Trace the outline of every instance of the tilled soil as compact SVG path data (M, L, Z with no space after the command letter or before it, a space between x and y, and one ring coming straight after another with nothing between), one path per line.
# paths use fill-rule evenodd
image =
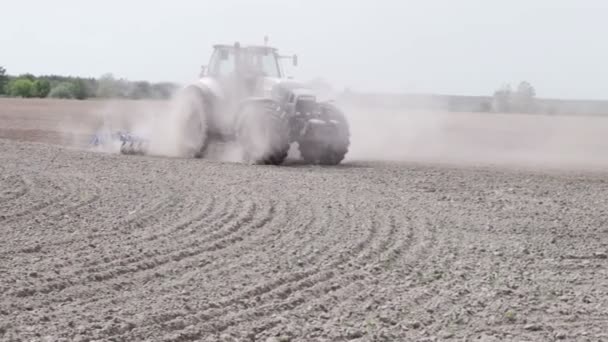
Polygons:
M158 158L94 153L45 144L0 139L0 340L13 341L417 341L608 341L608 184L606 172L525 171L403 163L349 162L337 167L319 167L290 162L284 167L256 166L196 159Z

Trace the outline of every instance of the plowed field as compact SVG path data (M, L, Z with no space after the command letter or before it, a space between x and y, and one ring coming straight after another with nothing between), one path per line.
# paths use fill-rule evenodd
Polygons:
M511 341L608 341L608 174L604 171L566 171L430 164L418 162L379 162L352 159L337 167L308 166L292 161L281 167L247 165L209 160L131 156L89 152L66 146L60 118L75 115L79 123L93 122L94 102L33 103L5 100L0 105L0 195L0 341ZM58 111L62 105L65 109L53 116L45 108Z

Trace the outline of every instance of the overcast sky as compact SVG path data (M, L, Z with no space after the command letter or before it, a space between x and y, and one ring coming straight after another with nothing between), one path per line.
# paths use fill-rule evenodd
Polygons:
M286 54L298 53L300 65L296 69L288 68L291 75L305 80L320 76L340 88L347 86L360 91L403 92L487 95L502 84L529 80L536 88L540 97L608 99L608 0L343 0L171 0L105 0L101 1L65 0L0 0L0 63L9 73L60 74L98 77L108 71L121 78L187 82L195 78L201 65L207 64L213 43L263 43L264 34Z

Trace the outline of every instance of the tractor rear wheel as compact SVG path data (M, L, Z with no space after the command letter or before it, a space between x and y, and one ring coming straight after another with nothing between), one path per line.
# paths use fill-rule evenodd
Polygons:
M321 118L325 121L325 125L332 125L330 129L324 127L311 125L308 133L298 141L299 150L302 158L308 163L326 165L336 165L340 163L348 152L350 141L350 132L348 123L344 115L338 108L328 103L324 103L320 105L322 115ZM323 130L322 135L315 131L316 129Z
M207 110L209 110L209 106L202 92L197 87L188 87L181 92L177 97L175 102L173 122L167 128L172 131L170 135L175 148L178 155L201 158L207 145Z
M272 101L253 101L245 105L240 111L237 118L236 127L236 138L243 152L244 161L250 163L272 165L280 165L286 159L289 148L289 128L287 118L276 103Z

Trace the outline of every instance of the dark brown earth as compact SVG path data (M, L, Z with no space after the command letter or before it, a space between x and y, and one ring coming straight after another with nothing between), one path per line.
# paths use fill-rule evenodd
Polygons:
M0 112L0 140L0 340L11 341L445 341L608 341L608 172L572 170L564 171L395 162L348 161L337 167L308 166L292 161L282 167L256 166L196 159L160 158L95 153L53 144L54 120L36 109L24 110L28 119L9 115L6 106Z

